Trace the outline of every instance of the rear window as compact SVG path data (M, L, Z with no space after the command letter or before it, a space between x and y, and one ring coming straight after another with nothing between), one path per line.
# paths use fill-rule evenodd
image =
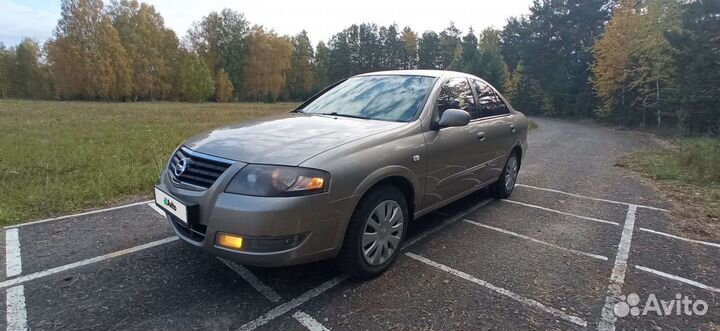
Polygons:
M474 87L479 100L479 108L478 106L479 113L477 117L487 117L508 114L510 109L507 106L497 93L487 84L478 80L473 80Z

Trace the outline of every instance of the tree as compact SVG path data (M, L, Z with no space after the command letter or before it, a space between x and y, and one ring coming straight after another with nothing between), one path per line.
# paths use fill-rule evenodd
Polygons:
M329 75L330 65L330 51L324 42L320 41L316 47L316 51L314 64L313 69L313 75L315 78L315 86L313 89L314 91L318 91L326 87L331 83Z
M381 63L380 41L379 39L378 26L375 24L364 23L358 26L351 26L349 36L351 48L355 56L358 72L356 73L362 73L380 70L382 68Z
M8 61L5 67L8 85L7 89L10 96L14 97L36 99L49 98L51 94L49 82L49 73L46 67L40 64L41 51L38 43L31 39L26 38L16 47L10 51L12 55L8 56Z
M520 62L513 71L507 74L503 87L505 96L515 109L517 109L527 114L540 114L543 108L548 106L543 104L548 101L545 97L539 82L526 75L523 65Z
M0 41L0 98L7 98L9 95L9 91L11 83L10 76L10 65L14 60L14 56L13 52L5 48L5 45Z
M501 40L501 31L490 27L485 29L480 33L480 37L479 46L480 50L484 52L491 51L499 51Z
M302 32L295 36L292 40L293 47L289 69L287 73L287 79L286 90L287 97L293 100L303 100L309 97L315 87L315 77L312 69L314 56L312 46L308 37L307 32L303 30Z
M225 69L220 69L217 75L215 80L216 84L215 91L216 101L224 103L232 101L233 93L233 87L228 74L223 70Z
M387 27L379 27L375 24L364 23L359 25L353 25L334 35L328 45L328 78L333 81L360 73L382 70L406 68L414 68L417 61L417 35L407 27L403 30L402 35L398 32L397 26L393 24Z
M479 75L489 83L502 91L505 77L506 66L500 50L500 31L492 28L488 28L482 31L480 41L478 47L480 51L479 62L477 69L479 71Z
M462 71L463 69L463 50L461 45L458 45L454 50L452 59L449 65L446 69L448 70L457 71Z
M353 59L358 57L354 55L349 42L348 29L347 29L334 35L329 42L328 67L328 75L329 81L336 81L358 73L357 62Z
M520 86L520 82L523 76L522 71L522 65L518 64L512 72L508 72L505 78L503 85L504 95L507 100L512 103L513 101L517 100L517 96L519 91Z
M530 30L530 24L525 17L516 18L514 17L510 17L500 34L501 43L500 47L502 55L505 61L510 68L516 68L522 60L530 52L530 48L529 44L531 31Z
M449 69L455 61L455 67L459 67L459 63L461 48L461 42L460 38L461 34L460 30L455 27L454 23L451 22L450 26L444 30L439 34L440 42L440 46L438 55L439 69Z
M656 119L658 128L661 123L661 93L662 88L667 92L675 90L676 86L675 60L672 55L672 48L665 36L666 33L678 32L681 27L681 17L680 4L675 0L647 0L644 12L640 17L638 31L633 51L633 67L631 71L630 87L638 94L637 101L643 109L643 126L645 122L645 111L652 108L656 109ZM667 95L665 99L671 99Z
M213 95L214 89L214 84L211 73L203 58L194 54L188 54L184 56L181 75L181 97L184 101L193 102L199 102L206 101Z
M418 37L417 33L413 31L410 27L405 27L402 32L401 39L402 45L400 59L401 57L401 68L406 69L413 69L417 68L418 64Z
M590 79L589 65L592 61L591 47L602 31L609 17L612 0L534 0L528 16L509 19L501 35L501 51L511 69L519 63L523 64L526 76L541 83L547 110L558 115L583 116L591 115L596 106L596 101Z
M467 73L475 75L481 75L481 58L480 52L478 46L478 40L472 28L470 28L467 34L463 37L462 42L462 61L461 70Z
M676 69L678 92L679 123L688 133L720 133L720 112L717 107L720 102L720 68L720 48L718 44L720 37L720 2L716 0L697 0L683 5L682 22L682 27L679 31L667 33L667 37L673 49L673 55L676 65Z
M109 16L105 14L102 1L98 0L63 0L61 7L61 17L55 30L54 37L47 43L48 59L52 67L55 84L58 94L64 98L76 98L114 100L120 100L130 96L132 87L132 72L127 53Z
M636 11L637 0L623 0L610 21L603 36L597 42L594 47L595 61L592 68L594 76L593 82L596 91L602 103L599 113L606 116L613 113L618 107L626 113L626 93L628 86L628 79L630 71L630 64L632 53L635 47L635 40L639 24L639 17Z
M619 0L567 0L566 7L567 15L559 17L567 21L562 30L563 48L562 56L566 64L560 69L564 76L560 76L559 79L565 79L565 82L556 81L554 85L550 86L551 92L558 96L560 109L563 115L588 117L592 115L597 107L597 101L591 81L591 65L593 61L592 47L603 31L611 15L612 6Z
M379 32L380 50L380 67L385 70L401 69L404 65L403 54L403 41L398 31L398 26L394 24L387 27L381 27Z
M135 0L123 0L121 1L114 1L110 7L110 14L113 20L113 25L117 30L123 46L127 52L132 69L132 99L137 100L145 100L168 99L173 91L173 83L176 73L173 69L173 63L177 61L179 56L178 48L179 42L174 32L164 26L164 20L155 10L153 6L145 4L140 4Z
M250 30L250 24L242 13L227 8L219 12L212 12L197 23L187 33L187 43L190 49L203 57L214 76L220 69L224 69L228 74L235 89L236 97L243 90L246 64L248 53L247 37Z
M110 100L121 100L131 95L132 87L132 74L131 63L122 44L116 29L113 27L112 22L109 16L104 15L101 20L98 35L98 43L97 58L94 62L93 72L100 73L93 78L97 88L95 96L101 99Z
M284 89L286 82L286 73L290 66L293 44L289 37L279 36L272 31L267 31L259 26L255 26L247 38L249 52L247 58L246 66L244 70L246 74L244 93L243 97L248 100L274 102Z
M442 61L442 46L438 34L432 31L427 31L423 33L421 38L418 43L418 69L444 69Z

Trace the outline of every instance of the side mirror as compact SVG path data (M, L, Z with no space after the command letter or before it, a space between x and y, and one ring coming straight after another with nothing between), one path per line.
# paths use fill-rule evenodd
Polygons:
M442 114L438 124L441 127L459 127L468 125L471 119L470 114L466 111L458 109L446 109Z

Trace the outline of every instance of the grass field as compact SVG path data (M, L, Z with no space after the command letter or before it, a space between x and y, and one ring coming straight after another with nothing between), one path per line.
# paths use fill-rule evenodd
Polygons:
M537 129L539 127L537 123L532 120L529 120L528 125L528 131L533 131Z
M224 125L260 116L284 112L293 108L295 104L220 104L210 103L198 104L176 103L109 103L0 100L0 226L133 200L149 197L163 167L172 150L193 134Z
M715 225L720 224L720 138L680 138L668 145L654 150L637 153L629 156L622 160L620 165L627 166L644 174L658 183L663 190L682 203L683 207L679 209L685 213L684 217L702 221L708 219Z

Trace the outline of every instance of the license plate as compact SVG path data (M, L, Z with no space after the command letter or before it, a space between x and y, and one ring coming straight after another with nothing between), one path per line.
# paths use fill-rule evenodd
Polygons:
M185 205L161 190L155 187L155 203L167 212L175 216L182 221L187 224L188 222L188 207Z

